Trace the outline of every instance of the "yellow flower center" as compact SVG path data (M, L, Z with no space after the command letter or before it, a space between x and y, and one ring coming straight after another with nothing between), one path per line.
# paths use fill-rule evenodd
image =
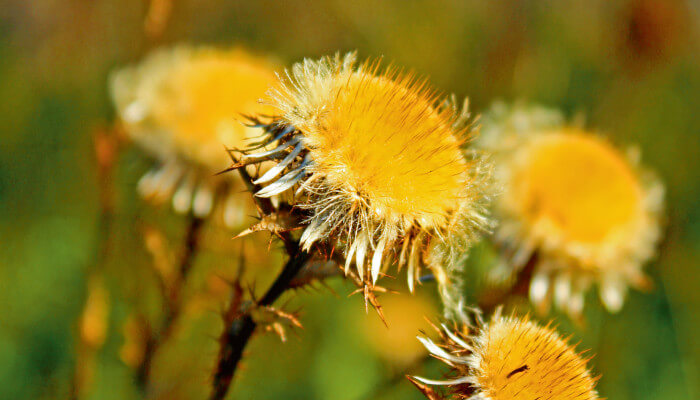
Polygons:
M567 240L590 243L599 243L605 241L607 235L623 227L637 216L641 209L642 194L639 183L627 160L611 146L598 138L575 130L570 130L563 133L545 135L533 141L525 150L523 164L512 177L513 196L520 202L523 214L534 224L543 224L556 228Z
M566 342L550 329L540 327L530 322L506 318L491 322L480 339L481 346L476 350L480 358L478 368L479 372L476 376L479 387L490 400L529 400L548 399L571 400L592 400L597 398L594 388L594 382L587 370L585 363Z
M446 111L441 111L433 107L434 100L430 94L410 82L409 78L390 79L384 76L373 76L368 72L361 70L333 76L326 84L331 85L316 116L299 126L307 139L318 172L322 173L332 184L341 186L348 192L357 193L359 198L367 199L372 210L379 217L389 221L417 222L425 228L443 225L449 213L456 208L465 184L467 166Z
M272 66L263 60L254 58L237 49L227 52L205 51L184 62L175 65L163 83L159 100L153 104L152 116L156 125L170 132L177 147L186 155L197 161L220 167L226 166L229 161L223 146L245 147L246 129L240 122L242 114L269 113L269 109L259 104L258 99L262 98L267 90L277 80Z

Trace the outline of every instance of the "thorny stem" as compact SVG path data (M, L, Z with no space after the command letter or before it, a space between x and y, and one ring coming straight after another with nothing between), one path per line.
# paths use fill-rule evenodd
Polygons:
M251 309L242 309L240 299L233 299L225 319L226 325L220 339L220 348L218 362L214 373L211 400L219 400L224 399L229 389L245 348L256 329L257 324L250 314ZM308 253L300 249L299 241L293 239L288 231L274 232L284 243L289 259L273 283L261 299L255 303L255 307L262 307L271 306L290 286L291 282L312 256ZM246 170L245 166L237 166L239 163L232 151L228 151L234 166L226 171L237 169L242 179L250 193L257 193L262 187L253 183L253 179ZM270 200L266 198L252 196L262 216L269 215L276 211Z
M229 389L245 348L256 328L257 324L248 312L239 310L228 310L227 315L236 316L231 320L226 319L226 325L220 339L220 350L217 364L213 379L212 391L210 399L215 400L224 399ZM271 306L289 287L290 283L310 258L310 254L300 249L299 241L293 240L289 232L279 232L278 235L282 240L289 258L276 279L261 299L255 305L260 306ZM267 215L274 212L274 208L269 199L252 196L262 215ZM261 188L253 183L253 179L244 167L237 169L240 175L250 193L255 193ZM239 307L240 303L233 301L230 307ZM229 153L234 164L238 162L231 152Z
M155 331L151 330L147 339L142 361L137 371L137 383L142 390L146 391L149 380L154 356L162 345L171 336L176 321L180 314L181 310L184 287L199 248L199 239L205 219L190 214L184 240L184 245L177 270L176 278L165 294L165 315L159 329Z
M253 179L247 171L245 167L242 167L237 169L249 192L253 194L260 190L262 188L260 186L253 183ZM269 214L273 212L274 208L269 198L265 198L261 197L253 196L253 199L258 207L263 214ZM238 160L230 152L230 156L235 165L238 163Z
M262 215L268 215L272 214L276 211L270 199L256 196L252 196L254 201L259 210ZM253 183L253 179L250 174L246 171L246 167L241 167L237 169L248 191L253 194L258 192L262 187ZM283 240L287 254L291 256L297 251L294 247L294 243L289 232L280 232L276 234ZM235 165L238 161L230 150L229 152L230 157Z
M221 345L218 362L214 373L211 400L219 400L224 399L229 389L238 365L242 357L245 348L256 328L257 324L249 313L244 312L228 323L221 337ZM289 284L310 258L310 254L300 249L296 241L291 245L295 250L276 279L261 299L255 305L260 306L270 306L289 288Z

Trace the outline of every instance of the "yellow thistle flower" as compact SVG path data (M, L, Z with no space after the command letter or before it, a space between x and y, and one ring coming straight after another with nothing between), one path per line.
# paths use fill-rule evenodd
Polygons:
M574 315L579 315L583 307L584 292L594 283L600 284L600 297L609 311L618 311L622 306L628 285L643 289L647 279L641 270L643 263L651 257L660 234L660 216L663 199L663 187L653 175L638 166L637 155L626 156L603 138L573 126L566 125L560 113L539 107L510 109L498 104L484 120L480 145L493 153L496 164L495 179L502 192L494 202L494 214L499 225L494 235L508 259L507 267L510 271L522 269L529 263L534 264L530 293L531 300L545 310L552 296L556 305Z
M502 317L498 311L487 324L479 320L476 327L472 327L466 319L454 330L442 324L441 339L438 343L424 337L418 338L433 356L450 365L452 378L445 380L433 380L417 377L412 378L427 385L442 385L450 388L454 398L474 400L594 400L599 398L595 389L596 378L592 377L586 365L589 358L585 359L548 325L543 327L526 318Z
M167 201L171 196L174 209L182 214L191 211L198 216L205 216L210 213L219 195L225 199L224 220L229 226L238 226L245 213L246 196L236 195L232 189L233 174L216 178L212 176L227 167L229 160L224 147L243 147L257 132L239 122L240 114L267 113L271 108L261 105L258 101L276 80L275 65L266 59L252 55L241 49L220 50L216 49L180 46L154 52L139 64L117 71L111 78L111 93L120 118L129 137L158 160L160 165L144 176L139 183L139 190L144 197L157 201Z
M438 280L445 278L444 259L427 249L451 249L459 238L468 237L474 227L486 224L480 206L480 187L484 171L481 158L474 154L466 158L462 148L469 132L466 107L461 112L446 102L438 103L436 94L424 82L390 68L380 74L379 63L368 62L356 67L355 56L352 52L342 58L338 55L317 61L307 60L294 66L278 88L270 92L270 104L278 111L272 123L263 126L269 134L268 143L278 143L274 150L243 155L240 165L272 159L278 163L255 182L267 185L255 195L262 197L277 196L297 186L290 202L309 213L301 239L302 247L307 251L318 241L328 241L345 249L346 273L354 262L359 275L368 286L373 286L393 254L397 257L399 266L407 265L409 286L412 291L420 264L432 266Z

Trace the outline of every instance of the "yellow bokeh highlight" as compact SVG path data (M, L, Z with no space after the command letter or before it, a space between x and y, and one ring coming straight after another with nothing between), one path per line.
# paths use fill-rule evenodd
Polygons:
M102 279L97 277L91 279L88 284L88 291L85 306L80 321L80 336L83 342L93 348L98 348L103 345L107 334L109 313L110 309L109 304L109 294Z
M426 331L432 329L427 319L439 313L437 308L431 300L425 296L420 294L413 295L397 295L387 296L381 299L382 310L386 318L386 325L378 318L374 318L363 314L363 320L361 324L365 339L372 349L383 359L399 367L405 366L425 355L427 352L420 342L416 340L416 335L421 331Z

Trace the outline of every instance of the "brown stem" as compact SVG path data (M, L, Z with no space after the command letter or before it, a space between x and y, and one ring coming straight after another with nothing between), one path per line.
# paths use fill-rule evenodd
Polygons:
M258 325L247 310L242 312L238 311L229 314L238 315L233 320L228 322L220 340L221 344L218 361L213 380L212 392L209 398L213 400L220 400L225 398L231 385L233 378L243 354L245 348ZM310 257L309 253L299 249L298 242L293 242L294 251L276 279L256 306L270 306L289 288L289 284L299 271L306 263Z
M118 133L115 129L97 129L94 135L94 152L97 169L97 177L99 208L97 239L93 261L88 268L87 272L88 278L98 273L108 259L112 243L112 229L114 217L114 208L113 171L120 148ZM95 349L82 340L80 332L78 332L78 342L76 346L76 364L71 381L71 388L70 399L80 399L86 383L86 369L87 362L81 358L94 356Z
M149 332L149 336L146 340L143 358L137 371L137 382L140 388L145 391L149 383L153 360L158 350L170 336L181 311L183 293L187 278L191 269L198 251L201 232L205 219L190 214L184 240L184 246L180 258L176 278L165 295L165 315L158 330Z
M214 375L210 399L215 400L224 399L229 389L245 348L256 329L257 324L253 319L248 310L241 310L240 301L232 301L231 309L227 310L225 321L226 325L220 339L220 347L218 360ZM283 241L289 259L276 279L256 306L270 306L290 287L290 283L311 257L310 254L300 249L299 242L293 239L290 233L282 231L275 234ZM262 187L253 183L253 179L244 166L236 168L246 187L251 194L256 194ZM276 211L270 199L252 196L262 216L270 215ZM239 163L231 150L229 154L235 166Z
M538 256L535 252L530 258L523 268L518 271L513 284L506 288L489 292L483 295L479 300L479 307L484 314L490 314L500 305L504 304L506 300L515 297L519 297L523 296L527 297L534 270L538 260Z

